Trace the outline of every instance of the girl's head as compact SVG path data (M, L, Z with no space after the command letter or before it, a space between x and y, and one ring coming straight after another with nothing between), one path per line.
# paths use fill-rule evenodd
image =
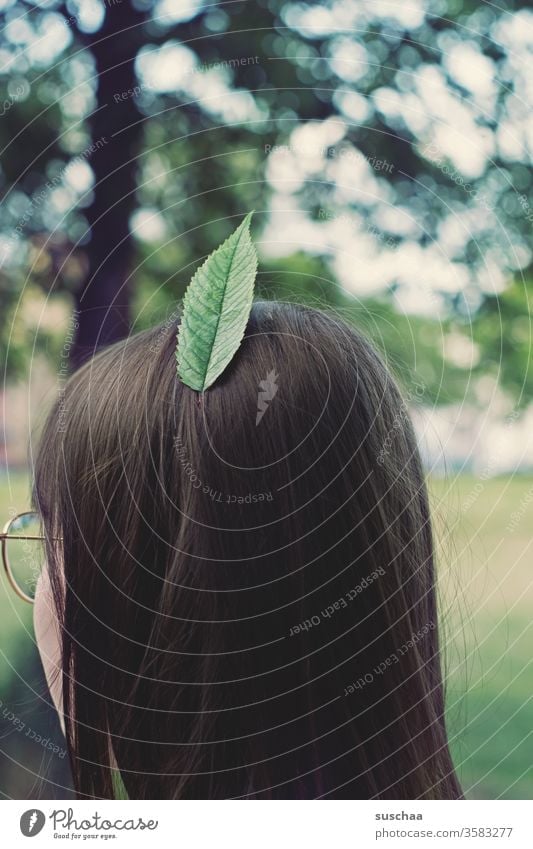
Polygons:
M314 310L286 304L255 303L243 343L222 377L202 396L176 379L175 322L139 334L99 354L72 377L46 425L36 462L34 497L49 536L63 541L48 544L48 573L61 634L63 712L76 789L81 795L113 796L113 767L117 765L130 798L313 797L450 798L460 794L447 746L437 632L433 549L427 496L414 436L395 382L367 341L345 323Z

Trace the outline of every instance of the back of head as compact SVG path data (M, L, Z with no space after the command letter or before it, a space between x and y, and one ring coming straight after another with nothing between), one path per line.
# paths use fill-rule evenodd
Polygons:
M447 746L437 632L433 551L427 497L414 436L394 381L368 342L342 321L309 308L270 302L254 304L242 346L224 375L203 395L188 389L176 377L174 324L136 335L98 355L70 379L65 395L48 420L36 464L35 498L48 530L61 531L61 550L49 549L49 567L63 630L63 686L68 741L78 793L112 796L111 765L117 763L130 798L310 797L450 798L460 794Z

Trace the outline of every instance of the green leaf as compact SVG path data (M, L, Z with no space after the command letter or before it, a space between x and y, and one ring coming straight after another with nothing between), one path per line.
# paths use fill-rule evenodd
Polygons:
M202 392L214 383L232 359L241 343L251 310L257 265L257 254L251 239L249 230L252 213L251 211L231 236L209 256L193 277L185 293L183 301L183 313L178 333L176 353L178 377L190 388Z
M115 800L128 800L129 797L120 772L119 768L113 768L111 772L112 783L113 789L113 796Z

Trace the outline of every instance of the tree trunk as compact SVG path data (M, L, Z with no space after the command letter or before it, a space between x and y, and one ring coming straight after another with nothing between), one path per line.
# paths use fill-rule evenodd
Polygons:
M90 238L87 248L89 262L87 277L77 294L78 328L71 360L74 370L100 348L127 336L130 324L130 277L134 251L128 222L136 204L137 157L143 134L143 124L135 103L138 92L134 66L135 58L141 42L145 15L125 0L106 0L104 25L96 34L79 34L94 59L97 76L96 89L96 107L88 122L91 139L90 148L83 154L95 174L94 199L87 212Z

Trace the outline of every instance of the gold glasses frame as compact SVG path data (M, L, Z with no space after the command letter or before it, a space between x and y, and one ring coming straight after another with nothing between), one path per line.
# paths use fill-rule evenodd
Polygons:
M6 522L0 535L0 539L3 567L9 583L17 596L26 602L33 604L35 599L26 593L19 585L9 562L7 551L7 544L8 540L28 540L46 542L46 536L42 535L35 535L13 534L9 533L10 528L16 520L26 516L32 515L39 516L35 511L23 511L10 519Z

